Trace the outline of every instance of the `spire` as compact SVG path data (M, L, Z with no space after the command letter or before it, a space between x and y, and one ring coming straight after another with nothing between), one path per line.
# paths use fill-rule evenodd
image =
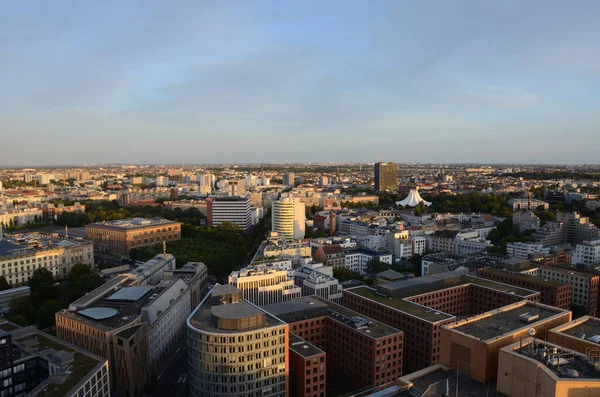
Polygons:
M68 226L65 226L65 239L69 238L68 237Z
M163 254L164 254L168 253L166 251L166 241L163 241Z

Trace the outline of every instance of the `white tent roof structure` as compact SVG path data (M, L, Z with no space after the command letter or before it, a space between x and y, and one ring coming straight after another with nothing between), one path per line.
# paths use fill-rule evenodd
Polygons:
M423 202L425 206L429 206L433 203L425 201L419 194L417 188L411 188L409 195L404 199L400 201L396 202L397 205L407 207L405 206L415 207L421 202Z

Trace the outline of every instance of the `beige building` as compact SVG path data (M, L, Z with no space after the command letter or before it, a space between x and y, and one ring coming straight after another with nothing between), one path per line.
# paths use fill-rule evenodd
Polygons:
M95 246L96 252L117 255L128 256L131 248L150 247L167 242L181 239L181 223L159 218L135 218L123 220L94 223L86 225L86 238L94 242Z
M93 242L76 239L66 239L60 238L56 235L47 235L39 233L28 233L26 234L15 234L0 240L0 265L1 275L5 277L8 283L12 286L27 285L35 270L42 268L49 270L56 279L62 279L67 277L69 272L75 264L81 263L90 267L94 266Z
M301 239L305 237L305 204L296 198L282 197L281 199L272 203L272 232L276 232L278 237L288 240Z
M583 316L572 321L561 325L550 330L548 336L548 341L567 348L581 353L593 355L596 359L600 359L600 319L590 316Z
M189 367L189 391L191 397L221 397L272 396L283 397L288 396L289 378L289 325L242 298L242 290L230 285L216 285L208 294L187 320Z
M286 301L297 298L301 296L301 288L295 285L293 278L288 277L288 271L275 268L264 265L252 265L237 271L232 272L229 276L229 283L243 292L243 298L258 306Z
M592 360L584 354L545 341L537 338L527 338L504 347L500 349L498 358L497 383L497 391L509 397L594 397L600 395L600 373L597 362Z
M441 335L440 364L457 369L482 383L488 383L496 379L498 368L498 356L500 349L528 337L530 329L534 329L539 338L544 338L549 330L557 326L571 321L571 312L535 302L522 301L453 323L441 326Z

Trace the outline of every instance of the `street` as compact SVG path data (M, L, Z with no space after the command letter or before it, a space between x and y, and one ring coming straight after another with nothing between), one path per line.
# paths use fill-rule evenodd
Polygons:
M170 367L161 377L151 395L155 397L188 397L188 366L187 345L183 344L180 350L175 357Z

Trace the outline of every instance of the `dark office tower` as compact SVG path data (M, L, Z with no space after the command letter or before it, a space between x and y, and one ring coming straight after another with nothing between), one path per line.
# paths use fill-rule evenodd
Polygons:
M376 192L387 191L395 191L397 188L397 183L398 169L396 163L391 163L380 162L376 163L374 168L375 174L374 189Z

